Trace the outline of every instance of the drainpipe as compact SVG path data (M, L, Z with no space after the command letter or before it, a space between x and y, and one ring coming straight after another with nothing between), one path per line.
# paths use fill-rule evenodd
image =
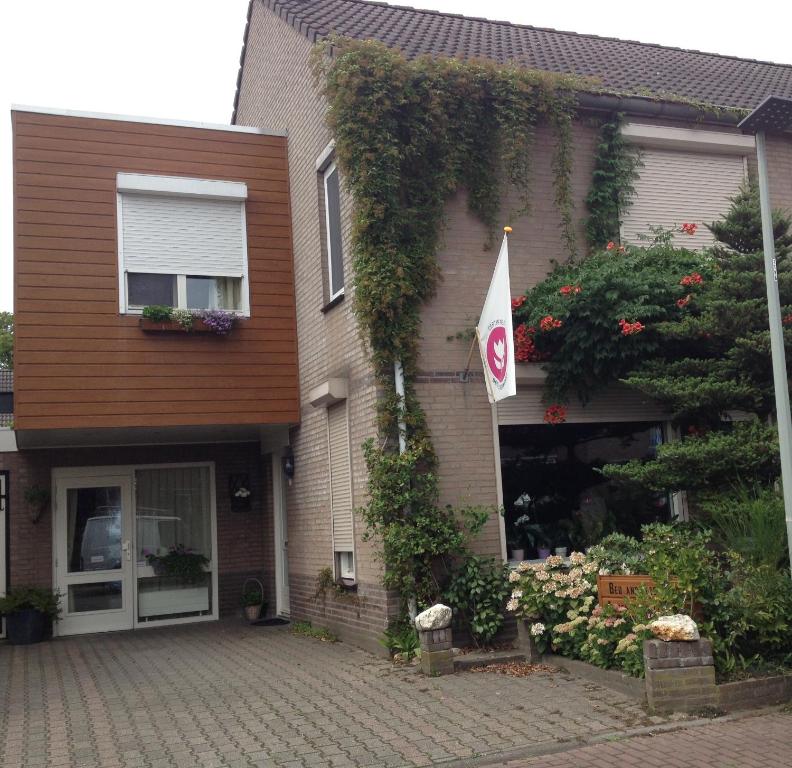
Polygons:
M399 408L399 415L397 424L398 428L399 444L399 453L402 454L406 451L406 424L404 416L405 408L405 386L403 366L400 360L396 359L394 362L394 378L395 390L397 395ZM417 603L415 597L408 598L408 611L410 619L413 624L417 615Z

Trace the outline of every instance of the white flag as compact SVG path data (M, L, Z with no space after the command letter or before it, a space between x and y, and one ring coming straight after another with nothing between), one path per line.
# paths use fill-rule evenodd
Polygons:
M510 288L507 235L504 235L502 244L492 279L477 328L477 335L490 402L493 403L510 396L516 395L516 383L512 321L511 294Z

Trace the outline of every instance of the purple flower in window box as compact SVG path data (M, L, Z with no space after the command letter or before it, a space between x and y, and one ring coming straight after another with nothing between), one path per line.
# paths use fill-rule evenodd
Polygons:
M236 319L235 313L223 310L206 310L200 313L200 317L204 324L208 327L215 333L219 335L227 335L233 327Z

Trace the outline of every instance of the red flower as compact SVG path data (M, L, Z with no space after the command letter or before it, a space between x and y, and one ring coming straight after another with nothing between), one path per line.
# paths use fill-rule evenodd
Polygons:
M683 223L681 227L682 232L691 236L696 234L697 229L697 224L693 223Z
M517 309L523 305L526 299L525 295L514 298L512 298L511 303L512 309L513 311Z
M559 294L567 296L573 294L578 294L582 290L580 286L572 285L563 285L559 290Z
M521 324L514 330L515 352L515 359L520 362L534 362L542 359L541 353L536 349L534 341L535 328Z
M677 307L682 308L686 306L692 299L692 294L689 294L684 297L679 299L676 303Z
M609 241L606 246L606 250L613 250L616 246L616 245L613 241Z
M553 404L546 409L544 416L544 421L549 424L556 425L566 421L566 409L561 404Z
M703 278L698 272L694 272L689 275L683 277L680 281L680 285L684 286L699 285L703 284Z
M620 319L619 324L622 335L625 336L633 335L641 332L646 328L639 320L632 323L627 322L625 319Z
M563 324L561 320L554 319L551 315L547 315L541 319L540 324L540 329L543 331L549 331L553 329L561 327Z

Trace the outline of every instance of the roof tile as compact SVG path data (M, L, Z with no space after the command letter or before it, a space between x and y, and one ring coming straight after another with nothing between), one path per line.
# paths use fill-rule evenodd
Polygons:
M597 78L605 88L634 94L672 95L723 107L753 108L769 95L792 98L792 66L635 42L468 17L362 0L263 0L266 5L311 39L327 37L331 32L356 39L375 39L402 51L410 58L425 54L465 58L487 58L500 62L513 61L530 68Z

